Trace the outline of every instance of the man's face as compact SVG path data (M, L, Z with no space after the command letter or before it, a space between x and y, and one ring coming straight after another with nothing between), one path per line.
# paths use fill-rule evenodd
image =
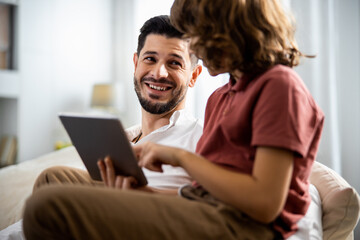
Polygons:
M191 67L191 63L189 51L189 42L176 38L167 38L164 36L156 34L149 34L146 39L144 46L139 55L134 54L134 61L135 67L134 80L135 90L142 107L148 112L155 114L162 114L174 110L183 108L185 103L185 98L188 86L192 87L196 80L197 74L195 78Z

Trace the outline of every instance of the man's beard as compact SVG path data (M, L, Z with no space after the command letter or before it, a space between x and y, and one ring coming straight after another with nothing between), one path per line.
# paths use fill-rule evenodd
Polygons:
M140 85L136 78L134 76L134 88L140 103L143 109L148 112L152 114L161 114L169 112L175 108L185 97L187 91L187 87L181 86L180 89L176 90L173 91L171 100L165 103L153 103L142 96L141 93ZM155 79L151 78L142 78L141 81L142 82L145 80L149 80L155 83L156 82L163 82L161 81L156 81ZM157 96L153 95L149 96L156 101ZM173 89L175 89L177 85L173 84Z

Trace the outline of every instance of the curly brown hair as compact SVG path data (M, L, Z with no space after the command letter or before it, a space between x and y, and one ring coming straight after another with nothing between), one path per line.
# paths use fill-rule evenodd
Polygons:
M278 0L175 0L171 9L171 13L170 18L172 23L179 31L184 32L186 36L192 38L191 47L197 56L203 60L208 68L215 70L226 68L230 73L234 70L239 70L244 73L257 73L262 72L277 64L282 64L291 67L298 65L300 56L304 56L298 49L294 36L295 28L291 17L286 14Z

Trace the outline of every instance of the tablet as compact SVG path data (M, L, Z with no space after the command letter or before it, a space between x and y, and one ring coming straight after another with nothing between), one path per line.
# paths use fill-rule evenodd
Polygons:
M116 175L133 176L137 181L137 186L141 186L147 184L147 180L138 164L130 143L119 119L110 117L87 116L64 113L60 113L59 117L70 138L72 143L80 156L92 179L101 181L101 175L97 165L98 159L104 159L107 155L111 158L114 166Z

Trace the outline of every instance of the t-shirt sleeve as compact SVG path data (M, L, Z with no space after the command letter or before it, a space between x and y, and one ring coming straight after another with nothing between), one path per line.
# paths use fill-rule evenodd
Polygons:
M288 72L284 72L276 75L270 76L264 85L259 95L253 112L252 125L253 137L251 143L254 146L263 146L284 148L295 152L305 157L308 151L318 123L316 105L311 96L297 75Z

